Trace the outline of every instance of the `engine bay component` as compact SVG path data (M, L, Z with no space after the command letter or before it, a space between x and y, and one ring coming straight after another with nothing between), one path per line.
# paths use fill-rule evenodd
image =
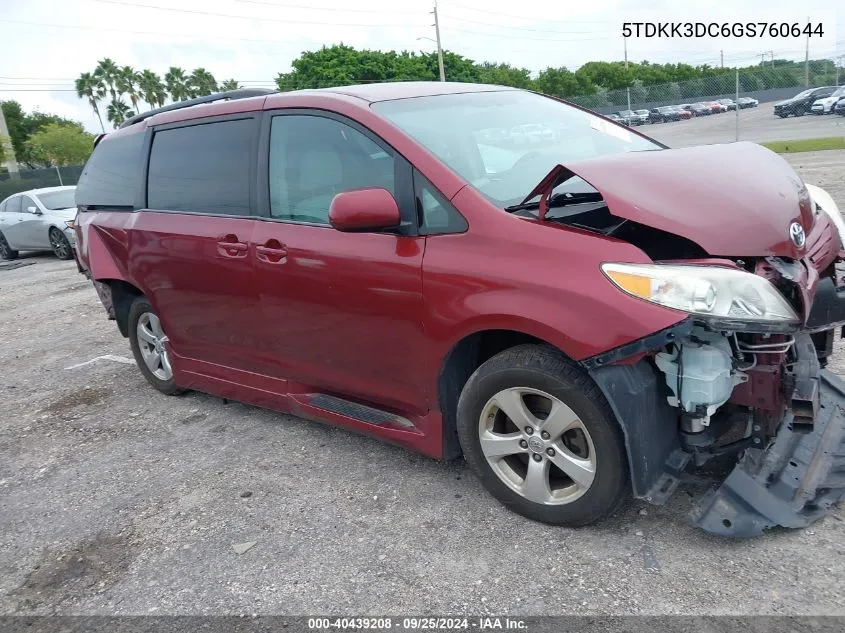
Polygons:
M674 395L668 397L669 405L679 407L684 414L683 425L685 431L694 433L701 432L709 423L710 418L721 405L728 401L735 386L748 380L747 375L734 369L733 352L728 338L721 333L708 331L696 326L690 336L673 344L671 351L658 353L655 357L656 366L664 373L667 385Z

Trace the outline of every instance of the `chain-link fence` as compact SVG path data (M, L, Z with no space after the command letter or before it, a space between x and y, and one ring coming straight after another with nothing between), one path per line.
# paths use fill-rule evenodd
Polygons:
M845 94L845 72L832 64L817 65L815 73L801 64L782 68L767 66L737 70L715 70L713 76L686 81L647 85L638 79L626 88L611 90L599 88L594 93L569 98L574 102L605 115L616 114L630 125L665 123L674 124L659 128L650 128L647 133L672 146L679 146L747 140L755 142L845 136L845 120L834 115L837 100ZM819 115L799 121L795 120L805 115ZM786 100L791 100L787 106L774 106Z
M83 168L82 165L74 166L56 167L37 169L20 169L19 178L11 178L8 172L0 172L0 200L15 193L32 189L65 185L76 185Z

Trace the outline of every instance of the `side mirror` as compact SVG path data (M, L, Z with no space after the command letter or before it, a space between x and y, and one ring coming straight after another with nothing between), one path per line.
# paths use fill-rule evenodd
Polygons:
M29 206L26 210L29 213L35 215L42 215L42 213L37 207L33 206Z
M339 231L348 232L356 232L377 231L396 228L401 224L400 212L396 201L390 192L382 188L369 188L343 192L336 195L330 204L329 215L329 221L332 227Z

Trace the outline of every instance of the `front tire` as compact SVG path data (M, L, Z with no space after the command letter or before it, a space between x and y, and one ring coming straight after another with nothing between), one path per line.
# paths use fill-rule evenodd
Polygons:
M168 348L169 342L164 332L159 318L149 301L141 295L133 301L129 313L129 333L130 345L137 364L147 381L157 390L167 395L178 395L186 391L175 384Z
M630 494L629 471L622 432L602 393L585 372L555 349L540 345L523 345L506 350L483 363L468 380L459 399L457 420L458 434L466 461L488 491L503 504L522 515L539 522L574 527L590 524L612 513Z
M49 239L51 247L56 257L61 260L68 260L73 257L72 248L67 238L62 231L54 227L52 227L49 232Z
M12 249L8 243L4 235L0 232L0 259L5 260L12 260L18 258L19 252Z

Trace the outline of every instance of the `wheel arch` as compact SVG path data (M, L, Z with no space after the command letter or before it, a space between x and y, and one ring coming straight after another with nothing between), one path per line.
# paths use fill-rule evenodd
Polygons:
M116 320L119 331L124 338L127 338L129 334L128 326L130 309L133 302L138 296L145 296L143 292L137 287L130 283L121 279L104 279L100 280L95 280L94 284L100 284L109 287L114 319Z
M462 455L457 433L457 408L458 400L465 384L474 371L488 359L509 348L524 344L533 344L546 345L565 355L564 351L536 332L526 328L500 327L489 327L465 333L451 345L448 352L444 355L437 376L437 401L443 420L443 458L447 460L454 459Z

